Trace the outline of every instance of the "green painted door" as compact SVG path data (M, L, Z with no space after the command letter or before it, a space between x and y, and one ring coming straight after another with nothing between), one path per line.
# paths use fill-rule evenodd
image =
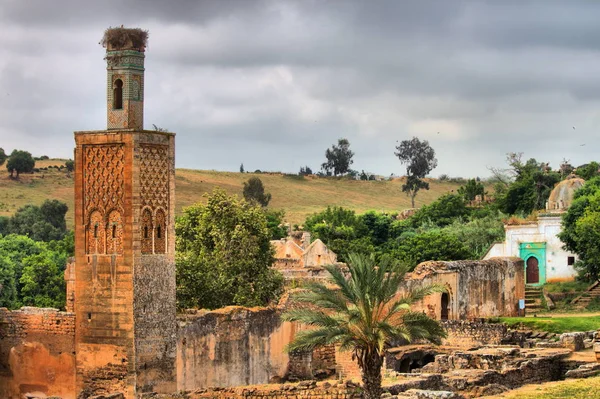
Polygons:
M546 282L546 242L542 243L520 243L520 252L519 256L525 261L525 270L526 284L535 286L542 285Z

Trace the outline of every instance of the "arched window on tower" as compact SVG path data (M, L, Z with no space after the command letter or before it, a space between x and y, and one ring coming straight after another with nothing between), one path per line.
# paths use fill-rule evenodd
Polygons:
M109 254L123 254L123 228L121 215L118 211L114 210L109 215L107 223L107 236L106 240L107 252Z
M113 90L113 108L116 109L122 109L123 107L123 82L121 79L117 79L114 81Z
M141 245L141 252L144 254L153 254L153 248L152 237L153 233L152 214L149 209L144 209L142 213L142 221L141 226L142 230Z
M104 222L103 217L101 213L97 211L93 211L89 216L87 234L87 254L104 254Z
M158 254L166 252L166 218L165 213L161 208L156 211L155 223L154 240L154 252Z

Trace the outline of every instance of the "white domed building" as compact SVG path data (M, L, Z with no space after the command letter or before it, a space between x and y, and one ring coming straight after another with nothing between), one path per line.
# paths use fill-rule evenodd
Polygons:
M563 243L557 236L562 230L562 215L572 203L575 191L584 185L584 180L572 174L566 179L558 183L552 191L546 205L546 212L538 216L536 221L526 221L516 224L505 224L505 241L493 245L484 257L484 259L501 256L513 256L522 258L525 263L526 285L540 285L550 282L573 280L577 273L573 266L576 260L576 255L563 249Z

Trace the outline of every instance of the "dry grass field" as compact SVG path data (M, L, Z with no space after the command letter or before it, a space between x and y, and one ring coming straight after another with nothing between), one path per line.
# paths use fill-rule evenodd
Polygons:
M176 173L176 211L178 215L184 207L205 200L203 195L217 187L225 189L228 193L242 195L243 182L253 176L258 176L262 180L266 191L272 193L271 208L285 210L287 221L293 224L302 224L308 215L320 211L329 205L343 206L354 210L359 213L370 210L397 212L410 207L410 200L401 190L402 180L386 181L360 181L328 178L288 176L277 173L271 174L260 174L178 169ZM7 216L12 214L19 208L27 204L40 204L47 199L57 199L67 203L70 208L66 218L70 227L73 223L73 179L64 169L60 170L52 168L32 174L22 174L19 180L11 180L6 172L0 169L0 215ZM420 192L416 199L417 206L429 203L445 193L457 190L460 184L432 179L430 182L431 190ZM64 165L64 160L36 161L36 168Z

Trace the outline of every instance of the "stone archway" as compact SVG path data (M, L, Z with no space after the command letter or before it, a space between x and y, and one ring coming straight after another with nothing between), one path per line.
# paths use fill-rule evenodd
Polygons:
M448 320L449 318L449 294L445 292L441 294L441 320Z

